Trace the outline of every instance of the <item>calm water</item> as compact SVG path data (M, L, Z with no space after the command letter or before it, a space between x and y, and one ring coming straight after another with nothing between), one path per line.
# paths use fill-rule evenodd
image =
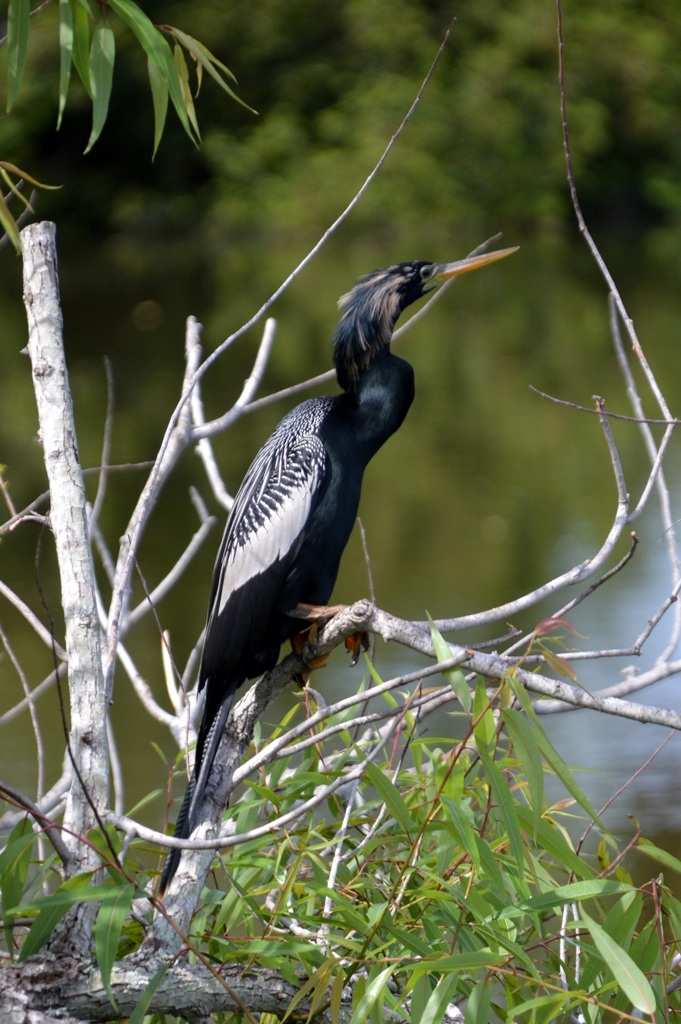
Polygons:
M379 605L406 617L460 615L507 601L596 551L610 526L616 491L597 419L545 402L529 386L587 406L600 393L611 410L630 412L609 339L605 291L587 255L558 244L541 247L526 241L515 257L460 282L429 317L406 336L399 350L417 369L417 401L404 427L377 457L367 476L361 511ZM205 323L204 344L210 350L254 310L294 259L274 252L266 277L225 255L209 278L138 265L115 238L87 262L60 253L68 351L83 463L99 464L106 397L103 357L109 357L116 386L112 462L129 464L153 457L181 378L184 318L192 313ZM274 311L281 324L261 395L327 369L336 298L370 267L409 257L457 258L462 251L429 252L420 239L406 240L398 252L334 247L291 289ZM3 254L5 271L0 288L0 451L18 508L44 489L28 363L18 352L25 342L18 262ZM590 647L625 647L671 589L656 500L636 527L642 540L632 565L570 618ZM565 760L589 770L579 778L598 805L637 769L664 738L662 730L577 711L543 721ZM632 267L613 244L614 266L651 363L673 409L679 406L678 329L681 307L674 266L658 264L642 247ZM223 521L196 458L188 452L159 504L141 552L140 565L151 588L168 570L198 525L187 492L193 483ZM627 835L631 813L669 846L680 846L681 818L671 793L678 791L679 738L675 735L650 768L621 797L605 819ZM165 765L151 745L158 742L169 757L175 753L166 734L141 714L126 680L120 675L113 714L126 775L126 807L165 782ZM203 624L208 583L221 529L221 522L176 591L157 609L181 666ZM52 553L37 527L29 524L2 541L0 572L43 617L35 567L53 611L57 604ZM232 492L254 453L291 402L281 402L246 417L214 446ZM204 388L209 415L223 411L238 393L260 339L257 328L227 356ZM30 791L35 782L35 745L26 715L5 729L0 740L0 776ZM134 470L111 479L102 523L110 545L121 534L145 474ZM33 686L50 670L50 656L21 634L17 615L2 604L0 617ZM368 571L357 530L347 550L335 597L346 602L368 593ZM615 430L630 492L636 497L646 476L646 457L635 427L618 423ZM163 692L155 627L145 622L127 640L140 668L158 694ZM52 784L62 743L53 691L38 704L45 719L46 785ZM338 653L315 686L354 689L362 675ZM594 690L618 679L626 660L580 667L582 685ZM22 691L7 656L0 659L0 714L15 703ZM384 677L420 664L408 651L380 647L379 670ZM678 681L673 680L642 696L644 701L678 708ZM663 623L637 667L648 665L668 634ZM679 508L678 451L672 452L667 473ZM520 617L515 624L527 630L560 601ZM649 415L657 411L645 394Z

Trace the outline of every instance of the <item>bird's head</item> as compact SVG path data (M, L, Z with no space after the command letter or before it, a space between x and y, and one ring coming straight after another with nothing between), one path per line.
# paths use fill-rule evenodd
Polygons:
M445 281L503 258L515 251L517 247L482 254L452 263L442 264L422 260L405 262L374 271L360 278L352 290L340 298L338 303L341 317L333 337L334 359L339 383L345 390L353 392L356 388L362 372L370 367L378 354L389 346L395 324L402 311L419 298L441 286Z

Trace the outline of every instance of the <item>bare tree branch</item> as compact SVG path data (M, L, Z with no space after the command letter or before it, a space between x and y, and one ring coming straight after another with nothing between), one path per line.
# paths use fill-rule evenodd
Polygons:
M63 345L54 224L32 224L22 230L21 239L24 263L24 296L29 328L28 350L32 365L42 444L50 490L50 517L59 563L62 603L66 625L65 641L68 669L71 723L69 745L76 775L67 802L65 825L71 834L84 835L97 824L96 809L108 806L108 764L106 730L106 707L100 645L100 630L95 597L96 587L88 533L85 490L79 459ZM58 941L82 953L89 948L93 908L86 908L70 918L68 927L60 930ZM71 841L67 840L71 855L69 870L75 872L98 867L99 861L89 846Z

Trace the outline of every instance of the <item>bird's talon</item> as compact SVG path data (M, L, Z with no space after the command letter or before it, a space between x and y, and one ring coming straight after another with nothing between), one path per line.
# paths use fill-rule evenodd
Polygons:
M361 631L346 638L345 643L346 650L352 655L351 662L351 666L355 666L359 659L361 652L369 650L369 638L367 632Z

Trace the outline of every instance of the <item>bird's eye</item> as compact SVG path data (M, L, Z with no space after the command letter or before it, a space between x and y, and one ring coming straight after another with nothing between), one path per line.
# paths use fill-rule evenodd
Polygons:
M432 265L428 265L421 268L420 273L422 280L426 280L432 276L433 270Z

